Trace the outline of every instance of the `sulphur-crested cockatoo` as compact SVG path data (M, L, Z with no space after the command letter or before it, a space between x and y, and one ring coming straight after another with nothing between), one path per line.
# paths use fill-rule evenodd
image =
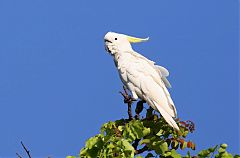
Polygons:
M148 38L144 39L133 37L126 35L112 32L108 32L104 37L105 45L105 49L113 56L115 64L119 73L120 78L123 83L132 94L133 99L137 100L139 98L145 101L154 109L160 112L160 113L169 125L173 127L174 129L179 130L179 128L173 118L177 115L176 109L168 91L166 87L172 87L166 78L169 74L168 70L161 66L155 65L155 63L138 53L133 50L130 43L135 43L149 40Z

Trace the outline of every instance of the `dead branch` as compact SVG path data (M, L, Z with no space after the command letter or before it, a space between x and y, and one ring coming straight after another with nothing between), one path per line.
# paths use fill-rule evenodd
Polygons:
M17 153L15 154L19 157L17 158L22 158L22 156Z
M21 144L28 156L28 158L32 158L30 154L30 152L25 146L21 140Z

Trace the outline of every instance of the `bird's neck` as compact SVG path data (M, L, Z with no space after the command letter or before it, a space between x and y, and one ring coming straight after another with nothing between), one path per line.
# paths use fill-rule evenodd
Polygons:
M132 55L132 53L130 53L134 50L130 51L118 51L117 53L113 54L113 56L115 64L116 67L120 67L124 63L130 59L131 59Z

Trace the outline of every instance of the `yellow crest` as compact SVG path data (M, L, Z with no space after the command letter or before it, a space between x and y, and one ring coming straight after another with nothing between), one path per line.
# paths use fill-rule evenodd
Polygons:
M149 37L145 38L138 38L130 36L128 36L126 35L129 42L132 43L137 43L147 41L149 40Z

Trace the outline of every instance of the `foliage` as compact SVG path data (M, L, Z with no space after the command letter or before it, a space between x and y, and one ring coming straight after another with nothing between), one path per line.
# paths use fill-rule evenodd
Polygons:
M219 146L200 151L196 156L191 155L190 151L196 149L196 145L191 140L187 140L186 136L194 131L194 123L191 121L184 121L176 120L180 128L180 131L173 130L173 128L168 125L162 117L154 112L152 108L147 109L146 116L139 119L139 115L143 109L143 105L138 103L136 109L135 108L136 115L134 118L122 119L112 122L111 121L102 125L101 130L99 134L87 140L84 148L82 148L78 157L95 158L95 157L104 158L110 158L114 157L121 158L133 158L134 156L137 158L141 158L144 153L146 158L154 157L158 157L162 158L166 157L171 158L179 158L183 157L187 158L198 157L203 158L208 157L223 158L240 157L239 155L232 156L231 154L226 151L227 144L222 144ZM180 155L177 151L183 150L187 148L188 152L186 156ZM69 156L66 158L76 158L73 156Z

